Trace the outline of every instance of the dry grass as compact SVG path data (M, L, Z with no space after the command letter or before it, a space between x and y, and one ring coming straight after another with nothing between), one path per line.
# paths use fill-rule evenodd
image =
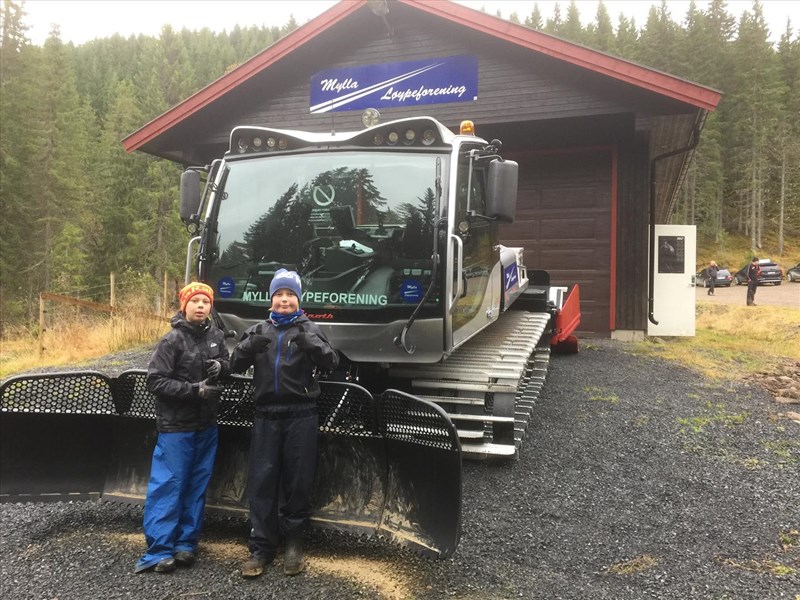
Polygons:
M750 307L699 303L697 307L697 332L694 338L653 338L635 345L636 351L672 360L691 367L713 378L742 379L756 373L770 372L787 360L800 361L800 310L776 307ZM153 343L169 329L167 322L144 318L134 313L126 313L123 308L115 317L80 314L74 311L50 317L52 323L44 333L45 353L40 356L38 335L22 331L12 338L3 340L0 350L0 378L39 367L79 364L87 360L115 352Z
M753 307L697 303L696 337L653 338L635 345L637 351L672 360L693 368L712 378L743 379L757 373L771 372L788 360L800 361L800 311L791 308L773 307Z
M0 349L0 379L17 373L37 368L76 364L111 353L153 343L169 330L169 323L165 320L159 320L128 312L123 307L115 316L87 314L76 311L62 311L55 317L50 315L48 327L41 337L34 332L19 331L12 337L3 340ZM44 345L44 353L40 353L40 343Z
M609 574L618 575L630 575L642 572L657 566L659 562L658 559L647 554L645 554L629 560L611 565L607 571Z

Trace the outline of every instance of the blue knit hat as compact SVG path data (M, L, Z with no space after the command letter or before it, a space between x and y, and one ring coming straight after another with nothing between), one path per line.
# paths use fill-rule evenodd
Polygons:
M295 271L291 271L281 268L275 274L269 288L270 298L274 295L277 290L285 288L291 290L297 297L299 301L302 297L302 286L300 277Z

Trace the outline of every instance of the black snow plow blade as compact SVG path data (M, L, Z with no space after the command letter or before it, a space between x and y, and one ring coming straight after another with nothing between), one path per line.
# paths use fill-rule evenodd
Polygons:
M318 400L320 431L313 525L353 533L381 537L430 557L446 558L456 550L460 534L461 494L461 452L455 427L440 407L400 391L388 390L377 398L356 384L321 382L322 394ZM153 399L145 387L145 371L135 369L111 378L94 371L21 376L8 379L0 387L0 501L32 501L90 499L128 503L144 503L156 432ZM254 406L251 379L236 376L226 384L219 412L220 436L215 469L207 496L208 511L247 512L247 466Z

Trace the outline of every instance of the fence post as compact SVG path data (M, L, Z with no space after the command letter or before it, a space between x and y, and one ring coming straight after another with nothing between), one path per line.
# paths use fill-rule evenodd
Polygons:
M166 316L168 315L168 273L166 269L164 270L163 285L162 312L163 315Z
M112 308L112 314L113 316L113 311L116 307L115 298L115 273L110 271L110 303L109 303Z
M39 351L40 359L43 355L45 350L44 341L44 336L46 323L45 314L45 299L40 291L39 298Z

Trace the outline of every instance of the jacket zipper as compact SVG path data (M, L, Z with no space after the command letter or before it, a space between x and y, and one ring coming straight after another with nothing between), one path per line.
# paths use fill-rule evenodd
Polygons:
M284 334L283 330L279 332L277 344L278 345L274 369L275 376L274 379L275 383L274 386L274 390L275 398L279 397L278 396L279 388L279 366L282 349L281 348L282 338Z

